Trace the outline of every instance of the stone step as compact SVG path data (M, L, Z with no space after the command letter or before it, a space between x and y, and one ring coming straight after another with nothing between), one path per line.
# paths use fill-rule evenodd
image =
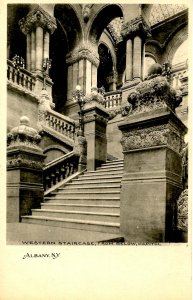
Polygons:
M85 221L76 219L76 220L71 219L57 218L50 217L30 216L23 216L22 218L22 222L34 224L40 224L50 226L62 227L78 229L84 230L88 230L100 232L119 233L120 224L118 223L110 222L90 221Z
M98 180L105 179L103 180L109 179L111 180L119 178L121 180L123 173L124 172L114 173L116 172L109 174L111 173L103 174L98 173L95 175L96 174L87 175L87 173L82 176L78 178L73 180L73 182L75 182L81 180L83 181L88 180Z
M94 205L119 205L120 203L120 197L103 197L105 196L96 197L93 199L92 199L89 197L79 198L81 197L69 197L69 195L67 199L65 199L62 197L54 196L56 197L45 197L44 200L49 202L47 203L51 203L70 204L75 204Z
M81 178L73 180L73 182L67 184L64 186L72 185L76 186L80 185L84 186L82 185L89 185L89 184L93 185L97 184L95 185L101 185L102 183L109 184L120 184L121 182L121 180L122 176L119 176L121 177L115 179L109 178L102 179L100 178L94 179L90 178L86 179Z
M75 189L76 191L76 193L85 193L85 194L89 192L90 193L98 193L100 190L100 194L103 190L104 193L109 192L114 193L115 191L119 191L120 193L120 184L104 185L104 182L103 184L93 185L75 185L74 187L73 183L71 184L69 184L62 188L58 188L57 192L74 193Z
M32 216L52 217L57 218L77 219L82 220L93 221L112 222L116 222L116 223L120 222L120 214L110 213L105 213L82 211L69 211L41 209L32 209Z
M101 174L103 175L108 174L108 173L113 175L114 174L119 174L123 173L123 167L118 167L120 168L114 167L110 168L102 169L101 168L97 170L93 171L88 171L84 174L87 175L94 175L92 174L96 175Z
M62 198L64 199L70 199L69 197L79 196L79 198L85 198L85 195L88 196L88 194L90 199L95 199L95 197L109 195L111 198L112 192L114 196L115 195L120 195L120 188L118 189L114 189L113 191L109 191L102 189L104 190L97 189L99 190L90 190L92 191L87 190L83 191L85 190L66 190L67 189L58 190L57 192L53 192L49 195L57 196L56 195L64 197Z
M119 168L123 168L124 167L123 163L118 163L120 164L114 164L110 165L106 164L102 165L101 166L96 168L96 170L110 169L109 170L109 172L112 168L116 168L114 167Z
M45 209L62 210L80 211L97 212L101 212L118 213L116 214L120 213L120 206L118 205L95 205L89 204L91 205L79 204L70 204L52 203L41 203L41 208Z

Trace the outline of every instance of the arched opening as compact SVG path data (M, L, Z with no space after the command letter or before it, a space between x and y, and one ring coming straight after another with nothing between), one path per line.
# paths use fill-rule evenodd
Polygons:
M22 32L19 25L19 21L28 14L29 10L29 5L8 4L7 9L7 21L8 25L7 34L7 58L11 60L16 54L23 58L26 62L26 37Z
M104 87L106 93L107 92L111 90L111 78L113 75L114 68L113 65L112 57L109 49L104 44L100 44L98 48L99 58L100 61L98 69L97 80L97 87L99 88Z
M155 63L156 63L156 62L155 58L149 55L146 55L144 61L144 78L145 78L147 77L149 68Z
M188 40L185 40L177 49L173 57L172 61L172 65L176 65L183 62L187 60L188 54Z
M54 16L57 22L57 28L53 34L50 39L50 57L52 60L52 66L50 70L50 76L53 82L52 94L55 105L55 109L60 112L63 112L67 97L67 71L68 67L66 63L66 56L68 52L74 49L81 39L82 33L79 21L73 8L69 5L63 5L59 4L55 5L54 12Z

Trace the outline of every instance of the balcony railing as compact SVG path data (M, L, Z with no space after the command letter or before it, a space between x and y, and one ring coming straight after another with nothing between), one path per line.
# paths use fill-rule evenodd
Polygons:
M122 92L119 90L116 91L108 92L104 94L105 102L105 107L108 111L109 110L113 108L118 107L121 105L122 97Z
M171 83L173 88L177 90L181 88L182 84L182 81L185 79L187 79L188 82L188 77L187 73L188 69L188 62L186 61L179 63L172 66Z
M46 121L45 125L50 128L65 136L73 141L74 141L75 137L75 123L72 119L57 112L53 110L48 110L46 113Z
M32 91L34 90L35 82L35 78L32 73L24 69L21 69L19 70L13 66L13 63L9 60L7 60L7 77L8 81L13 83L30 91Z

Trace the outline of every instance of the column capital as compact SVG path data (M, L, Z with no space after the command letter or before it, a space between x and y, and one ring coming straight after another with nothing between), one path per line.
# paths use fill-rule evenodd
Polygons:
M99 63L99 56L97 52L91 46L86 44L83 44L77 47L72 51L67 54L66 59L66 63L69 64L69 65L74 63L77 62L82 59L86 59L91 62L91 63L97 67L98 67Z
M56 23L56 19L47 13L44 9L39 6L38 7L28 13L26 17L22 18L19 22L20 27L22 32L25 34L29 33L30 32L35 28L39 26L48 31L52 34L55 30L57 27Z
M143 16L138 16L138 17L128 22L123 25L121 35L122 33L123 38L128 39L132 39L137 35L144 39L147 37L150 37L151 35L150 27L148 25L142 17Z

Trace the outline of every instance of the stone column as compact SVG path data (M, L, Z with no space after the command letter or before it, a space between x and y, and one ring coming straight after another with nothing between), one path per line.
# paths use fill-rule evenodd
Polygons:
M122 131L122 136L121 143L123 148L124 160L124 174L122 180L121 196L120 219L120 229L127 241L134 242L174 242L175 236L176 202L182 190L182 175L181 152L183 144L183 140L186 128L174 112L177 105L176 96L164 77L159 76L153 79L145 81L137 86L136 90L130 95L128 100L131 108L128 115L118 128Z
M35 67L36 51L36 38L35 33L33 30L31 33L31 65L30 63L31 67L31 71L33 72L35 71Z
M77 104L73 102L72 97L72 93L75 91L76 85L80 85L85 95L90 94L92 85L96 86L97 82L97 68L99 64L99 60L98 53L92 49L89 44L81 44L71 52L67 54L66 59L68 66L68 85L67 98L67 102L65 106L65 113L69 115L74 118L77 118L78 106Z
M133 48L132 50L133 46L132 43L133 45L133 43L131 39L130 38L127 40L126 53L126 81L129 81L133 79Z
M35 87L34 92L38 94L41 91L43 82L42 68L43 62L43 58L49 58L49 36L54 32L57 27L55 18L47 13L42 7L38 6L33 9L33 10L29 12L27 16L23 18L19 21L20 28L25 35L31 35L31 46L29 49L29 43L27 43L27 63L28 69L32 72L37 75L36 79L36 83ZM47 83L48 93L51 94L51 89L52 83L47 75L46 85ZM31 53L31 56L28 55L28 52ZM30 65L30 70L29 68Z
M26 62L26 66L27 70L31 71L31 36L29 32L27 35L27 49Z
M43 49L44 51L43 44L43 28L42 28L39 26L37 26L36 29L36 72L42 72L43 55Z
M107 156L107 143L106 128L109 114L103 105L103 99L102 95L97 92L97 88L92 88L91 94L87 96L86 101L83 112L84 116L84 131L85 137L87 141L87 170L92 171L94 170L103 163L106 162Z
M142 40L139 36L135 36L134 38L133 45L133 79L138 79L136 78L142 79L141 75L142 73Z
M18 222L21 220L21 216L31 214L31 209L40 207L40 204L43 200L44 195L43 184L43 162L45 157L42 150L38 145L41 139L37 131L29 126L29 119L23 116L20 120L20 125L12 129L8 135L8 141L9 145L7 151L7 222L12 223Z
M142 72L143 64L143 59L142 59L144 52L144 45L146 37L151 36L149 28L144 19L140 16L123 25L122 35L126 42L126 80L122 88L122 103L126 102L129 94L132 90L134 90L136 85L144 78L142 78L143 70Z

